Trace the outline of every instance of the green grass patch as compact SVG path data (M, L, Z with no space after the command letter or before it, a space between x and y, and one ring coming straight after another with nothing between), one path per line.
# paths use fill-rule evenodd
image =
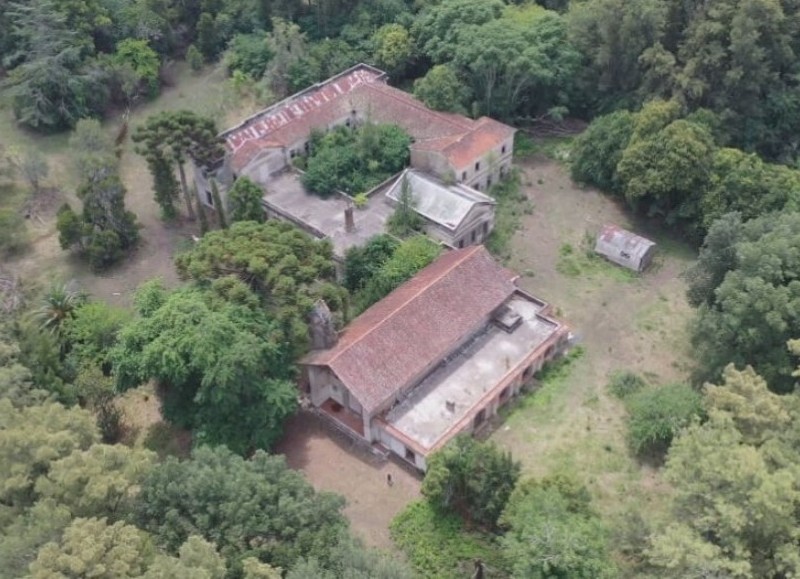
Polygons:
M406 554L410 563L421 577L433 579L460 579L471 576L474 569L474 559L481 559L487 567L487 578L497 578L506 577L502 556L492 536L465 529L462 520L455 515L437 512L426 500L414 501L395 517L390 526L392 539Z
M584 243L581 248L575 248L566 242L559 250L559 259L556 265L556 270L564 276L575 278L581 277L588 278L598 278L602 277L621 282L631 282L639 278L635 272L611 263L594 253L592 248Z
M492 187L489 194L494 197L497 202L495 213L495 225L486 242L486 247L496 256L506 260L510 257L510 243L514 235L521 226L522 216L532 214L534 209L533 204L522 190L519 173L515 170L509 177Z
M522 420L527 422L531 417L530 411L545 409L553 403L555 397L561 393L569 378L574 365L585 353L583 347L577 345L565 356L545 366L538 374L536 379L539 385L536 390L520 398L518 402L510 406L508 410L507 421L512 425L517 421ZM501 413L505 411L501 408Z

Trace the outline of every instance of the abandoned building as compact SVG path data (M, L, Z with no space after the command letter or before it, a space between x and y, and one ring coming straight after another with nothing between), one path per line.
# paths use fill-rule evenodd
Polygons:
M414 169L406 169L385 193L387 199L393 205L399 204L401 198L403 187L407 187L415 211L423 218L425 234L450 246L461 248L483 242L493 228L496 203L494 199L472 188L458 183L447 184L437 178Z
M654 242L614 225L604 225L596 239L595 252L612 262L637 272L642 272L649 266L652 261L656 246Z
M482 245L448 251L441 257L355 319L338 335L327 320L324 307L316 311L311 324L314 350L303 359L306 392L312 405L350 435L391 452L422 471L426 470L426 457L460 432L472 432L482 427L501 406L513 398L545 363L564 352L568 342L568 328L550 316L549 306L516 286L517 275L497 263Z
M345 217L351 201L344 193L331 199L323 199L305 192L291 163L294 157L308 153L311 130L329 130L336 126L354 126L366 122L397 124L411 136L410 163L430 213L419 212L429 225L431 235L455 246L480 242L492 228L494 205L477 192L487 190L511 169L515 129L485 116L475 120L461 115L431 110L411 95L388 85L386 73L369 65L359 64L327 80L312 86L275 104L222 133L226 150L225 158L212 168L194 168L199 200L213 209L214 202L209 180L212 175L219 183L222 196L238 177L247 176L265 189L264 206L268 217L290 220L316 237L330 238L339 257L347 249L384 230L386 220L392 211L391 200L384 195L392 183L385 183L368 193L368 205ZM477 213L492 213L465 236L447 224L460 222L467 227L472 215L458 213L452 216L441 213L451 207L459 213L470 204L482 207ZM448 197L440 202L431 197L437 194Z

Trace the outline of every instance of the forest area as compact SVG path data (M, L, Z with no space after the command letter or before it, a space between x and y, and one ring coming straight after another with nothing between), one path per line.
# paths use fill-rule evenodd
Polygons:
M9 0L0 7L0 577L302 579L718 577L779 579L800 576L800 182L800 3L791 0L55 0ZM492 117L518 128L516 155L530 165L555 141L558 167L588 194L595 190L625 213L692 247L691 263L679 273L690 318L683 344L691 358L677 381L657 385L645 368L626 368L598 377L624 417L621 428L628 459L652 475L662 509L619 504L620 516L606 517L590 481L559 471L533 477L500 438L458 438L430 458L420 493L391 523L392 551L365 546L343 513L344 497L315 487L273 450L298 408L298 362L309 350L307 315L323 299L340 328L437 258L442 248L420 235L415 213L402 205L391 219L391 232L347 253L343 279L337 279L332 243L313 239L287 222L265 221L259 186L243 177L210 211L192 191L190 164L215 162L225 151L218 134L234 114L260 109L363 61L388 72L391 82L437 111ZM408 164L409 137L394 125L365 127L313 135L315 153L303 162L306 184L323 197L339 189L357 195ZM513 261L526 216L539 210L520 190L538 185L519 166L507 181L493 186L499 218L487 246L500 260ZM127 422L122 400L144 384L158 400L163 421L139 434ZM92 291L150 253L166 256L167 280L142 266L122 293ZM591 345L585 343L540 373L542 388L563 382ZM582 275L582 250L559 240L563 278ZM188 96L218 99L219 108L193 107ZM51 236L56 257L37 254Z

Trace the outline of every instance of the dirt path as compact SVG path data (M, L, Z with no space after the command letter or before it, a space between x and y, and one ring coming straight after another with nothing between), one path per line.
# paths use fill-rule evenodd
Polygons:
M348 502L344 512L351 523L353 531L364 540L367 545L388 549L394 549L389 533L389 523L411 500L419 497L420 478L392 461L382 461L363 451L343 435L323 425L318 418L306 413L300 413L288 422L283 440L275 447L275 452L285 455L289 466L301 471L316 489L334 492L344 496ZM387 474L391 474L394 482L392 486L387 485Z

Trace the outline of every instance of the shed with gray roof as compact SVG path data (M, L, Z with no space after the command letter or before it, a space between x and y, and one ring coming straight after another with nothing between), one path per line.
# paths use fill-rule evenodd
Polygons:
M654 242L617 226L608 224L603 227L596 240L595 251L610 261L637 272L642 272L649 266L652 260L656 245Z

